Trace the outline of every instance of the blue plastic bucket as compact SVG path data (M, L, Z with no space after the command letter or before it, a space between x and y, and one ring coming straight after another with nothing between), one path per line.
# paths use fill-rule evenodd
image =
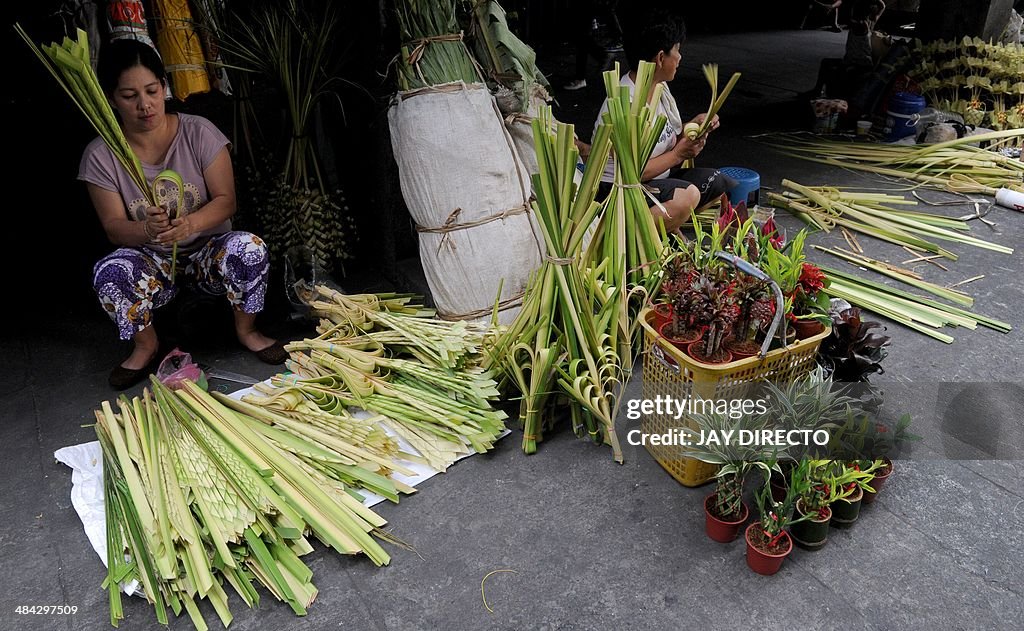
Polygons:
M914 115L918 114L925 108L925 100L922 96L905 92L897 92L890 99L887 112L887 140L897 140L915 133L916 118Z
M745 201L749 209L759 204L759 200L760 178L758 173L752 170L746 168L730 166L719 169L720 172L731 177L737 181L737 185L728 191L728 196L730 204L734 206L741 201Z

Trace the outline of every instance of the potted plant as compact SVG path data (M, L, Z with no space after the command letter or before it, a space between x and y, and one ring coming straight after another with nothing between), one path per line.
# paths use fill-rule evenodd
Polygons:
M679 250L670 255L663 266L661 286L654 308L655 314L654 325L659 334L679 348L682 352L686 352L687 345L699 339L700 335L699 330L692 328L689 313L689 303L691 299L691 289L698 272L694 252L701 245L698 243L684 243Z
M716 484L715 492L707 496L704 501L705 517L705 532L714 541L727 543L736 539L740 529L749 517L749 509L742 500L743 483L749 467L731 464L721 467L715 476Z
M874 466L875 474L869 482L872 492L864 494L862 504L872 504L877 498L878 494L882 489L894 470L894 466L892 461L887 457L876 459L872 461L860 461L863 468L865 462L871 462Z
M683 251L672 252L666 259L661 270L661 283L652 308L655 315L652 324L656 331L661 331L661 327L671 320L674 312L674 304L680 293L689 283L689 276L691 268L688 264L688 258Z
M858 519L862 500L865 493L875 493L869 483L878 467L872 460L867 468L863 470L857 461L846 462L840 461L833 461L830 467L829 484L832 491L835 496L832 505L831 525L840 528L850 528Z
M764 397L767 403L766 416L773 429L790 430L834 430L847 417L848 409L857 402L834 388L831 379L825 376L823 369L818 367L805 376L781 387L770 381L764 383ZM779 500L784 496L795 462L791 459L780 463L779 472L773 473L770 485L775 499ZM791 449L789 455L793 458L821 457L822 454L813 453L807 446L801 452Z
M749 525L744 533L747 546L746 560L749 567L754 571L763 575L771 575L777 572L792 549L793 543L786 529L809 518L795 512L795 506L807 483L806 475L807 461L802 461L793 471L794 475L791 483L781 500L773 499L769 484L770 476L766 476L765 483L755 494L759 511L759 521Z
M761 267L779 286L785 298L786 319L784 322L798 327L804 331L803 338L819 333L830 321L828 295L823 291L828 285L828 279L818 267L806 261L804 253L804 242L808 233L802 229L794 239L780 249L771 238L765 237L761 239L762 251L760 261ZM782 326L779 338L788 344L788 326Z
M733 328L733 333L724 346L732 353L734 359L753 356L759 352L760 346L756 338L760 321L770 322L772 316L769 298L770 294L768 284L752 276L741 274L736 277L733 287L733 298L737 307L737 314Z
M713 408L703 407L691 416L695 428L687 430L689 446L686 455L708 463L720 466L715 478L716 482L715 492L705 498L705 528L709 537L720 542L729 542L736 538L742 525L746 522L749 512L742 500L744 482L748 473L753 469L760 469L768 474L777 456L777 450L761 445L747 445L734 441L708 440L712 436L721 437L726 435L739 436L742 430L758 431L766 427L763 416L752 413L741 413L732 418L726 413L715 412Z
M719 279L705 273L697 279L690 291L689 314L695 326L702 331L701 338L688 346L688 354L699 362L715 364L728 363L732 358L731 353L722 345L731 329L738 311L732 293L731 283L724 279Z
M789 430L815 430L819 429L836 430L849 421L851 411L855 411L857 401L834 387L832 379L826 376L822 367L817 367L805 376L781 387L770 380L764 384L769 416L772 422L779 428Z
M830 304L828 295L824 290L829 284L828 278L819 267L805 261L801 265L801 269L797 284L792 294L793 302L793 309L792 314L798 339L805 339L821 333L831 322L829 311Z
M921 440L921 437L908 431L911 421L910 414L903 414L893 428L866 415L850 414L846 421L833 430L830 448L834 453L860 461L861 468L865 469L874 464L874 478L868 482L874 493L866 493L863 502L869 504L875 501L877 492L882 489L894 470L893 458L901 452L904 442Z
M822 341L819 351L818 361L830 371L835 382L862 383L868 382L870 374L885 372L880 363L887 355L887 348L891 340L890 336L882 334L885 329L879 322L862 320L860 309L842 301L836 304L831 311L832 333Z
M807 550L814 551L821 549L827 542L829 526L833 511L832 506L834 502L851 494L852 490L843 486L843 480L836 480L833 461L824 459L807 459L802 461L791 477L791 486L799 486L801 491L794 507L797 517L794 521L790 534L795 544Z

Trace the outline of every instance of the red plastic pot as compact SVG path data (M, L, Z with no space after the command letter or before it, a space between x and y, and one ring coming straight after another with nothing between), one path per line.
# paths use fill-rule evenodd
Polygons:
M722 358L716 361L712 361L703 356L704 340L698 340L691 343L685 348L688 355L699 362L710 364L725 364L732 361L732 356L731 352L723 348L719 352L723 354Z
M745 503L741 503L742 511L740 519L733 521L724 521L714 516L710 511L709 506L714 500L716 494L712 494L706 497L704 504L706 519L705 526L706 534L712 539L721 543L728 543L734 541L738 536L740 529L749 516L749 511Z
M780 569L783 562L791 551L793 546L792 541L787 533L783 532L781 539L784 543L784 551L776 554L768 553L756 547L752 540L752 533L757 532L761 527L760 523L756 522L749 525L744 533L747 545L747 553L746 557L748 566L756 573L764 575L773 575Z
M655 330L660 332L661 327L666 323L671 321L674 312L672 303L659 303L654 305L653 310L654 315L653 322L653 327Z
M869 493L865 492L862 501L865 504L871 504L876 500L878 494L894 471L894 466L892 462L889 458L885 458L886 467L883 474L876 474L875 478L868 483L875 491L875 493Z
M793 325L798 339L806 339L824 331L824 325L820 322L816 320L802 320L798 319Z
M700 335L698 331L694 330L684 332L683 336L679 338L673 336L671 332L672 321L669 321L662 324L658 331L659 334L675 346L681 351L685 352L690 344L700 339Z
M760 351L760 345L752 342L737 342L733 337L725 342L725 348L731 353L733 361L736 361L754 356Z

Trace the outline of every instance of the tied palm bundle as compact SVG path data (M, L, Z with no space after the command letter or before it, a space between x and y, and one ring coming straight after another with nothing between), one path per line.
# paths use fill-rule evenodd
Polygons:
M291 1L246 3L229 11L211 4L205 24L217 38L229 69L249 76L237 82L243 92L250 90L251 76L261 77L276 89L284 128L283 141L256 134L261 128L250 98L239 99L238 119L252 162L241 202L253 211L275 256L298 247L310 252L316 264L328 270L350 257L349 237L355 230L342 189L329 187L327 175L321 170L314 130L318 113L326 101L337 101L342 112L340 90L347 82L337 74L345 50L336 43L344 16L333 3L316 4ZM255 145L271 147L258 162L254 157ZM284 156L280 162L266 158L271 154Z
M607 258L615 269L612 277L619 281L619 288L628 285L644 287L649 292L654 289L648 284L658 277L653 272L664 251L666 239L663 222L652 217L647 192L640 180L643 170L666 123L666 117L656 113L663 89L661 84L653 85L654 64L641 61L638 69L634 92L631 96L628 87L619 85L619 71L617 63L615 69L604 73L608 109L603 118L603 124L609 128L614 152L615 176L613 189L605 203L602 217L586 254L587 261L599 262Z
M310 569L298 558L313 550L306 536L310 533L342 554L365 554L377 566L389 563L389 556L371 535L389 539L380 529L387 522L361 504L360 488L379 492L395 502L404 489L386 476L403 468L390 457L398 454L397 447L367 422L325 423L305 422L249 407L221 395L211 396L190 381L174 392L153 378L153 391L131 400L120 398L117 411L106 401L96 413L96 430L103 451L108 572L104 586L109 592L112 625L123 617L119 583L139 580L161 623L168 624L167 606L177 615L186 610L197 629L207 628L196 601L208 599L225 627L232 619L223 585L230 585L250 608L258 603L257 581L301 616L317 595Z
M486 69L490 78L499 85L514 93L516 104L515 111L528 112L532 95L536 94L547 101L546 88L550 87L547 80L536 66L536 52L516 36L509 27L504 9L494 0L481 0L473 4L471 19L471 34L476 55ZM503 114L508 111L502 108Z
M37 46L19 24L15 24L15 30L68 95L99 135L151 206L158 206L160 201L157 192L163 181L170 182L180 197L185 191L179 174L171 170L166 170L157 175L152 186L147 182L141 163L129 144L101 87L90 62L89 40L85 31L77 29L77 39L66 38L59 44ZM172 247L171 277L176 276L177 242ZM175 207L176 212L181 212L181 199Z
M477 66L463 40L463 34L458 25L454 0L397 0L395 6L402 41L399 63L399 85L403 91L460 81L467 83L481 82L481 78Z
M596 131L591 153L578 190L572 178L578 156L571 125L552 123L550 108L544 107L532 124L540 172L532 176L536 200L531 204L545 242L546 256L541 268L532 276L520 314L490 349L491 364L501 367L521 394L520 417L524 429L523 450L533 454L543 436L542 423L556 397L556 383L569 399L574 429L578 435L587 434L596 442L611 444L615 460L623 461L614 426L615 403L621 380L623 358L617 354L619 315L623 310L622 286L615 283L614 265L624 268L624 236L609 242L609 249L621 244L597 265L591 265L583 249L588 230L601 208L593 199L611 147L611 128L604 123Z

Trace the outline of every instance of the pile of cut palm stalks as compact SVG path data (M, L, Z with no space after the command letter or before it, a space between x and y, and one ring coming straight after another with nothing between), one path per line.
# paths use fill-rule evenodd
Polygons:
M120 398L117 411L106 401L97 413L97 432L103 450L108 551L108 578L112 624L123 618L119 584L139 580L161 623L168 623L167 607L177 614L186 610L199 630L207 628L196 601L208 598L225 627L232 619L223 585L230 584L248 606L257 604L256 580L302 616L317 594L310 570L298 558L310 551L309 533L343 554L364 554L378 566L391 559L375 538L399 543L382 529L387 523L362 503L367 492L394 501L415 490L392 475L415 476L414 463L441 472L462 456L489 450L504 431L504 413L490 404L499 394L496 383L482 365L487 326L437 320L409 294L345 295L322 285L301 294L321 317L318 337L288 344L290 374L276 376L239 400L217 393L207 393L190 381L175 392L156 380L140 399Z
M365 554L376 566L387 564L391 559L375 538L394 539L380 530L387 522L362 505L362 488L398 501L398 493L412 491L388 478L392 471L402 471L397 444L370 421L299 413L280 414L248 406L223 395L207 393L190 381L174 392L153 378L152 389L133 399L121 396L116 409L106 400L96 412L96 430L103 453L108 575L103 587L108 590L112 625L123 618L119 584L139 580L161 623L168 624L167 607L177 615L186 610L198 630L207 628L197 602L207 598L225 627L232 621L225 590L228 584L250 608L258 603L257 581L301 616L317 595L310 570L298 557L312 551L308 534L343 554Z
M922 186L958 193L972 193L992 195L1000 188L1023 190L1024 164L1020 159L1010 158L994 151L973 146L977 143L990 143L990 150L1002 144L1024 139L1024 129L1013 129L975 135L930 145L902 145L856 142L810 140L795 134L761 136L761 141L784 154L824 164L910 180Z
M487 452L504 432L505 412L493 408L492 402L499 397L498 385L483 364L490 330L486 325L432 318L433 311L412 303L414 296L393 294L346 295L325 286L317 286L308 303L322 318L317 330L319 337L289 343L285 348L292 354L286 365L292 374L274 376L270 383L253 386L257 393L243 396L243 402L268 409L286 411L314 411L346 417L348 408L358 408L375 415L375 423L407 441L420 455L405 453L402 458L442 471L464 455Z
M830 297L843 299L852 304L886 317L907 327L948 344L954 341L953 337L939 330L947 326L962 327L972 330L981 325L1006 334L1012 329L1010 324L932 299L898 289L879 282L871 281L834 268L820 266L830 279L830 284L826 291ZM972 305L973 301L968 296L966 301L958 300L962 304Z
M976 247L1005 254L1012 254L1014 249L965 234L970 228L965 221L925 212L893 207L917 205L916 201L907 200L900 196L878 193L855 192L832 187L809 187L784 179L782 184L787 190L782 193L769 192L768 199L775 205L784 208L810 226L829 232L837 227L861 233L917 251L940 255L955 261L958 255L935 243L934 239Z

